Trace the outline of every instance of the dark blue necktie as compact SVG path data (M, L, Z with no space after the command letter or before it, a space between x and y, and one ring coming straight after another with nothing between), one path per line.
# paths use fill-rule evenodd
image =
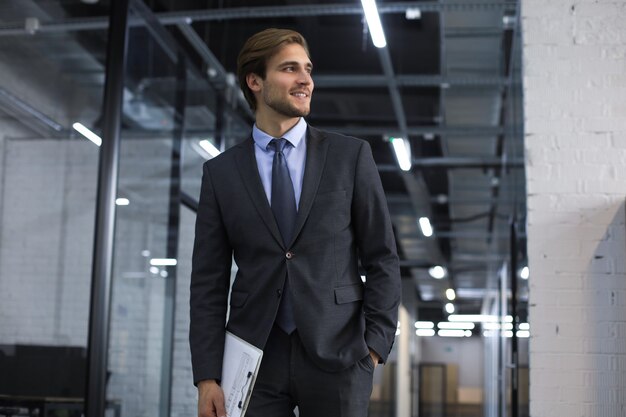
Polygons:
M274 152L272 171L271 207L279 228L285 246L289 245L293 236L293 232L297 212L295 195L286 160L283 151L287 143L286 139L271 139L269 146ZM277 314L276 321L280 328L288 334L292 333L296 329L293 311L292 299L288 284L288 279L286 279L282 292L282 296Z

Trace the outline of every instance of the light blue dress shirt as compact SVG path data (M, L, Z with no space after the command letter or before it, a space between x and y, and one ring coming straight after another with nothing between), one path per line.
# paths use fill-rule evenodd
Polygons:
M306 157L306 140L307 124L302 116L297 124L284 134L282 137L288 141L283 152L285 156L293 187L296 200L296 207L299 208L299 203L302 187ZM271 204L272 167L274 155L274 151L268 148L269 143L274 138L261 130L254 124L252 134L255 144L255 155L260 176L268 201Z

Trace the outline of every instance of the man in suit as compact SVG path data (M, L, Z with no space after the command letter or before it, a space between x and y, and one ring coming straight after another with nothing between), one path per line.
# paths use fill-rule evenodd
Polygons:
M368 142L309 127L303 118L309 114L313 89L312 66L306 42L300 34L291 30L269 29L253 35L244 45L237 60L240 86L256 116L252 137L204 164L193 257L190 307L191 315L190 341L194 379L199 391L199 417L225 417L223 393L220 386L232 257L239 268L232 286L227 330L265 351L246 417L291 417L297 405L301 417L365 417L372 388L372 375L376 364L385 362L394 341L400 297L400 276L394 236L380 179ZM364 283L359 275L359 259L367 277Z

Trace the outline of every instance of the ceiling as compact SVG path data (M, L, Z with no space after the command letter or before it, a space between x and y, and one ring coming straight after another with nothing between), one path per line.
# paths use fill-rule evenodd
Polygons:
M520 266L525 265L525 181L524 177L518 1L460 1L378 2L388 47L377 50L370 40L358 0L331 1L283 0L248 2L240 0L146 0L144 7L135 7L136 12L159 20L165 30L131 31L128 80L125 101L130 103L123 119L128 128L163 129L158 113L174 112L172 72L160 54L142 46L152 36L183 51L195 69L195 78L216 87L219 94L227 95L227 110L239 128L238 134L224 137L221 145L226 148L247 135L252 117L238 93L232 91L237 53L248 36L267 27L295 28L307 38L314 67L315 90L309 124L363 138L371 144L387 196L400 254L403 278L415 292L416 313L418 318L437 320L444 318L445 289L456 289L455 308L459 313L479 313L497 285L497 272L511 257L511 220L516 219L518 239L515 257ZM109 2L102 0L10 0L0 3L0 39L17 39L13 45L0 48L4 55L17 56L23 42L29 42L30 55L63 72L79 91L72 94L72 103L100 103L103 84ZM0 107L7 118L16 112L34 129L66 134L72 116L55 118L16 93L0 89ZM202 130L205 125L214 125L214 90L200 87L185 120L189 129ZM404 137L410 146L413 165L410 171L400 171L389 137ZM80 105L80 115L98 122L100 105ZM417 223L420 217L428 217L435 232L426 238ZM25 26L48 37L35 44L25 38ZM438 264L448 271L443 279L434 279L427 271ZM522 302L527 288L522 280ZM25 24L26 16L39 19Z

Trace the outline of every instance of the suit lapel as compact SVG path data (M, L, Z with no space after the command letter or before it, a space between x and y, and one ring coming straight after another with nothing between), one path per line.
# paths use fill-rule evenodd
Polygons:
M257 162L255 157L254 148L254 142L251 138L241 145L243 149L237 155L237 160L238 168L246 188L260 216L276 240L283 246L282 238L272 211L268 201L259 175Z
M308 216L317 192L326 159L329 142L323 132L308 125L307 132L307 149L306 162L303 183L293 236L292 240L288 246L289 248L298 236Z

